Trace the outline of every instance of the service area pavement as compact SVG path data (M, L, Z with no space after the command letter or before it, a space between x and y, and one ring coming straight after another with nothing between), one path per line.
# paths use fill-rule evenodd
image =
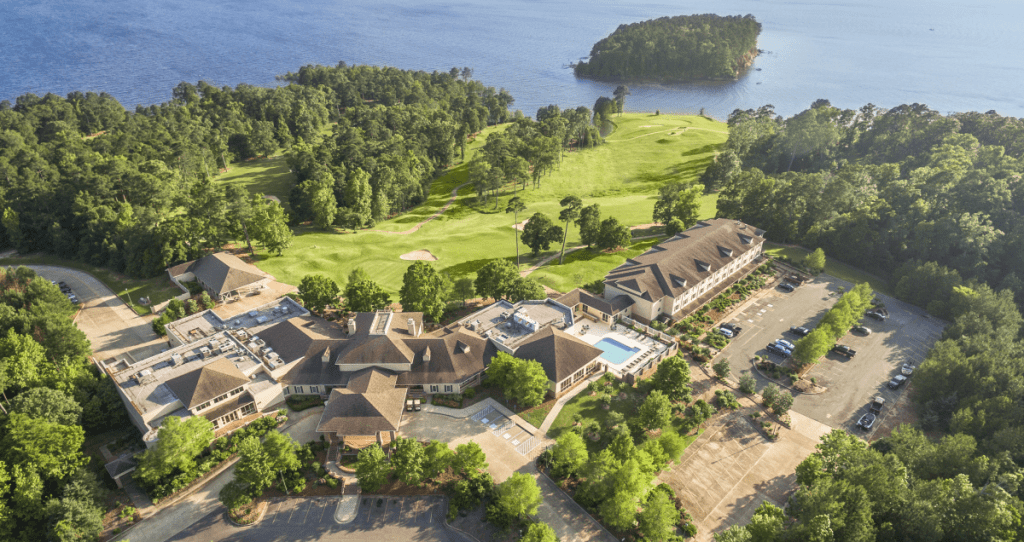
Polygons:
M805 375L828 389L822 394L796 394L792 410L831 427L844 429L870 438L872 432L864 432L855 425L875 396L883 396L886 401L886 409L891 409L906 390L906 384L893 391L886 384L899 373L904 362L919 366L931 347L939 338L946 323L928 315L924 310L877 293L891 316L883 322L866 317L862 323L873 332L867 336L851 333L837 341L857 350L856 356L851 359L830 353ZM853 287L851 283L821 274L789 293L776 288L764 292L725 320L741 326L743 330L720 355L728 357L734 378L743 373L753 373L757 379L759 390L771 382L753 369L751 361L755 355L768 356L777 361L781 359L765 351L766 345L778 339L784 339L794 343L800 338L788 332L790 326L803 326L811 330L840 296L840 287L847 291ZM880 423L876 422L873 432Z
M167 341L152 331L151 318L140 317L99 280L84 272L64 267L40 265L27 265L43 278L57 282L65 282L72 290L82 304L82 309L74 321L85 334L91 343L95 359L104 360L130 352L137 361L158 353L167 346Z
M444 524L446 509L445 498L438 496L394 497L363 495L360 499L355 519L347 523L340 523L335 520L335 512L342 497L282 498L272 500L263 518L255 525L240 527L228 522L222 510L209 514L170 540L181 542L235 541L270 542L302 540L307 541L407 542L420 541L445 542L470 542L469 538Z

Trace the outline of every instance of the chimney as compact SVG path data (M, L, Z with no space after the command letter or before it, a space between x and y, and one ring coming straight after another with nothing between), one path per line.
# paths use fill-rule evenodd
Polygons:
M356 318L354 315L353 317L348 320L348 331L349 335L353 335L355 334L357 329Z
M426 362L430 362L431 352L429 347L427 347L424 352L423 355L423 361Z
M416 321L412 318L408 318L407 321L408 331L410 335L414 337L418 337L419 333L417 331Z
M330 347L326 348L322 355L321 362L326 363L330 361Z

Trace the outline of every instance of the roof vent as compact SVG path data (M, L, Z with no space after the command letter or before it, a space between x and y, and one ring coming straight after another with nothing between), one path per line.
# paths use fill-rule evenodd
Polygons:
M353 317L348 320L348 332L350 335L354 335L356 333L357 329L356 319L357 318Z
M423 361L425 362L429 362L431 358L431 352L429 347L428 347L424 350L423 357Z

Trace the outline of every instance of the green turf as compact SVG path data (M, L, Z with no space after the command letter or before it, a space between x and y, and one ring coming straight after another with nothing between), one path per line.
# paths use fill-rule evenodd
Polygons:
M826 253L826 263L824 271L828 275L854 283L869 282L875 291L892 296L894 295L887 280L872 274L831 258ZM812 251L799 247L789 247L766 241L764 247L764 252L774 256L787 256L790 260L799 262Z
M159 303L166 301L183 292L175 286L166 275L162 274L157 277L149 279L133 279L112 271L106 268L95 267L79 262L46 255L31 255L6 258L0 259L0 265L5 266L32 265L46 265L66 267L83 271L92 275L116 293L121 299L127 303L140 315L151 314L150 306ZM137 304L141 297L149 297L151 301L149 306L142 306Z
M216 182L226 184L232 183L240 185L253 193L259 193L278 197L287 210L288 196L296 180L295 176L290 171L284 156L279 155L265 159L258 159L237 163L232 163L229 170L215 178Z
M725 124L694 116L627 114L615 119L619 129L608 137L606 145L578 152L565 153L560 165L541 181L541 187L519 191L529 210L519 216L520 221L539 211L556 220L560 207L557 202L566 195L577 194L585 204L600 203L603 218L613 216L626 225L650 224L658 188L669 182L696 180L727 137ZM510 186L500 194L497 210L492 201L478 204L472 186L460 190L456 203L445 214L408 236L361 230L357 233L325 232L308 227L298 228L292 247L279 257L261 256L258 265L284 283L296 284L308 273L323 273L340 281L356 266L364 268L380 284L395 295L401 285L401 277L410 263L399 259L400 255L419 249L429 249L439 260L434 266L455 276L470 275L492 259L516 257L513 217L503 212L512 191ZM427 202L397 218L376 225L374 229L395 232L407 231L441 208L447 201L453 188L466 181L467 165L463 162L435 181ZM506 127L490 127L467 146L467 161L480 149L489 134ZM546 251L523 259L524 266L554 253L559 247L553 245ZM702 204L702 215L714 215L714 195ZM566 245L579 245L578 230L571 226ZM561 270L571 278L574 271Z

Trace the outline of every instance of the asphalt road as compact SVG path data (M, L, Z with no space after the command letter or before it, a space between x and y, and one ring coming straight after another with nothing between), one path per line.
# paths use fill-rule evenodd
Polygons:
M890 390L887 384L907 361L918 366L941 333L946 323L927 315L923 310L883 295L879 295L891 315L884 323L866 317L864 324L874 332L868 336L849 334L837 341L856 349L857 355L851 359L829 353L806 375L828 390L820 394L795 394L793 410L831 427L857 431L856 423L875 396L883 396L889 408L906 389ZM740 312L732 314L728 320L743 327L742 333L720 354L728 357L734 378L743 373L753 373L757 379L759 391L770 381L751 369L754 355L769 356L764 346L780 338L793 342L800 338L787 332L791 326L803 326L811 330L840 296L839 287L849 290L853 284L824 274L789 293L776 288L765 292Z

